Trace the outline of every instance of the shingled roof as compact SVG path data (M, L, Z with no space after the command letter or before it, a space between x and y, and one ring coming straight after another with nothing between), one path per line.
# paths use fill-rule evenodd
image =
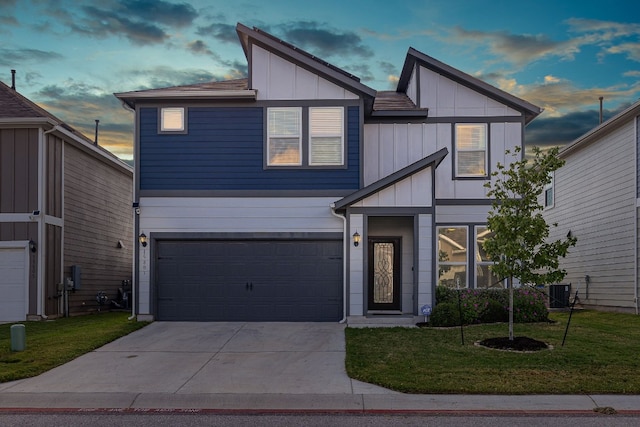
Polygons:
M54 116L13 89L2 82L0 82L0 118L48 118L60 123L62 122Z
M372 116L422 116L426 117L428 114L428 108L418 108L408 95L404 93L395 91L378 91L374 100Z

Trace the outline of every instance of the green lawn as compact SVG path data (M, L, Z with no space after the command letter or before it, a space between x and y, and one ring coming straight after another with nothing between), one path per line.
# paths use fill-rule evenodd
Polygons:
M25 325L26 338L24 351L11 352L10 324L0 324L0 382L5 382L35 376L80 356L118 338L143 327L148 323L126 320L130 313L114 312L57 319L53 321L27 322L19 322Z
M347 347L346 368L350 377L403 392L412 393L533 394L608 394L640 394L640 316L635 315L589 311L574 311L565 345L561 345L568 319L568 313L552 313L550 317L556 323L517 324L513 327L515 336L528 336L552 345L553 349L530 353L516 353L489 349L473 345L484 338L508 336L508 324L475 325L464 328L464 346L461 342L460 328L380 328L346 328Z

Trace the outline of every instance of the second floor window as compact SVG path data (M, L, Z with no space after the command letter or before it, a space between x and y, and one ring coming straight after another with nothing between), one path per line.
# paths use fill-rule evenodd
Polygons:
M344 107L272 107L267 109L267 133L266 156L267 166L344 166Z
M281 108L268 108L268 133L267 156L269 165L288 166L294 166L301 165L302 161L301 143L302 127L301 129L302 121L301 115L302 111L301 107L285 107Z
M183 132L186 130L185 123L185 108L181 107L166 107L160 109L160 132Z
M488 171L487 166L488 160L487 139L487 124L479 124L466 123L455 125L455 177L484 177L488 176Z

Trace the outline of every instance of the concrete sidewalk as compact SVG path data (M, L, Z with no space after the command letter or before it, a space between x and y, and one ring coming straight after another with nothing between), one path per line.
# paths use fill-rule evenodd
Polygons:
M350 379L346 374L344 363L345 352L344 325L324 323L224 323L154 322L148 326L37 377L0 384L0 409L78 409L151 410L284 411L374 412L383 411L414 412L434 411L511 412L592 412L595 407L611 407L620 412L640 413L640 396L567 396L545 395L526 396L448 395L409 395Z

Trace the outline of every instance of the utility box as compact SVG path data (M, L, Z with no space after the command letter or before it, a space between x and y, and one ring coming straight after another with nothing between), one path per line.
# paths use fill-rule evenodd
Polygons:
M71 278L73 282L73 290L79 290L81 287L81 266L77 265L72 265L71 268Z
M553 284L549 286L549 308L567 308L570 304L571 284Z
M11 351L17 352L20 351L24 351L26 346L26 332L25 325L21 324L15 324L10 327Z

